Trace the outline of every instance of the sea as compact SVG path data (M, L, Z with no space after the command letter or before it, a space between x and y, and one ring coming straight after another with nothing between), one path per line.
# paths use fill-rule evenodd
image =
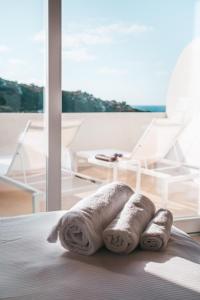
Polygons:
M135 105L136 106L131 106L134 108L139 110L143 112L165 112L166 110L166 106L164 105L143 105L139 106Z

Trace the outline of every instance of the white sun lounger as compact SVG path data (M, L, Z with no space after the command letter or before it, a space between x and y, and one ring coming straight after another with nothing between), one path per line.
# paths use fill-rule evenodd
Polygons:
M34 200L33 211L38 211L38 196L36 202L36 195L41 197L46 191L46 173L45 134L43 122L35 121L28 121L26 126L18 141L15 152L9 159L2 157L1 159L2 165L0 179L25 190L30 191ZM71 194L74 192L81 192L96 188L100 181L94 183L94 179L73 172L73 155L72 155L69 147L74 139L83 121L79 119L70 119L62 122L62 194L65 193Z
M165 118L161 119L153 119L152 121L134 148L132 152L128 153L120 150L104 149L105 150L100 149L95 151L81 151L77 153L77 158L86 158L87 156L88 163L98 166L112 169L113 173L112 181L118 179L118 173L119 169L130 170L136 172L136 191L140 192L141 188L141 178L143 174L159 179L162 184L161 192L162 194L162 203L163 207L167 206L169 191L169 184L173 183L184 182L199 177L199 170L182 164L184 163L179 160L177 149L176 150L177 141L184 129L186 124L175 122L174 119ZM114 162L106 162L95 158L96 154L102 154L110 155L116 153L123 153L123 157ZM176 160L167 159L166 157L170 150L173 150L176 155Z
M143 167L147 169L149 164L165 158L165 157L171 148L174 147L178 137L183 129L183 124L179 123L167 118L159 119L153 119L138 142L134 148L132 152L128 152L118 149L101 149L89 151L80 151L76 153L77 160L82 159L87 159L89 163L94 164L105 167L111 168L113 171L113 180L117 179L117 172L118 168L123 168L132 169L133 167L139 171L139 167ZM120 153L124 156L119 161L115 162L106 162L96 159L94 155L99 154L111 155L115 153ZM140 177L138 172L138 187L139 185L139 179Z

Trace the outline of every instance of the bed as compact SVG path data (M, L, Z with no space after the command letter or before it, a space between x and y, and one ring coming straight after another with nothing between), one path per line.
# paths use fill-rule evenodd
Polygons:
M121 256L110 253L106 249L102 249L95 255L88 257L76 255L66 251L58 244L48 244L46 238L51 228L64 212L41 213L32 215L0 219L0 299L33 300L118 300L153 300L160 299L187 300L200 299L200 244L194 241L184 233L174 227L167 251L157 253L138 250L127 256Z

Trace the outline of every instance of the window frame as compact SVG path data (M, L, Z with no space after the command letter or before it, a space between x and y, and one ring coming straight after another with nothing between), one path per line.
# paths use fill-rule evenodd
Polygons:
M45 94L45 124L47 147L46 152L47 172L46 189L47 211L61 210L61 133L62 103L61 68L62 46L62 6L61 8L62 0L46 0L46 5L45 9L46 15L46 62L45 71L46 75Z

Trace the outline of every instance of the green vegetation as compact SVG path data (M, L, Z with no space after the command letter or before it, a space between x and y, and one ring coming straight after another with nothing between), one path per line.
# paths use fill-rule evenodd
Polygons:
M40 87L33 84L28 85L19 83L15 81L10 81L0 78L0 112L39 112L43 112L43 87ZM85 92L79 91L62 91L62 108L63 112L130 112L139 111L136 109L134 109L124 101L122 102L103 100L96 98L92 95Z

